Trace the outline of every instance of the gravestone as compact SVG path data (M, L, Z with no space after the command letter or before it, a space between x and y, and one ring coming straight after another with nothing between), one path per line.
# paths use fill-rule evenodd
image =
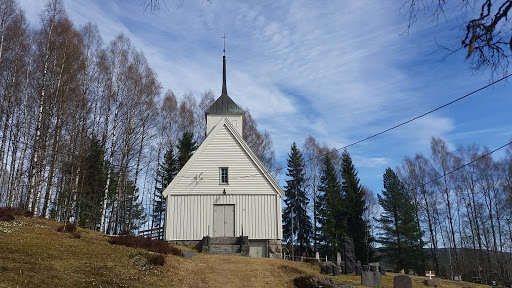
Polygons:
M336 263L338 267L341 266L341 262L342 258L341 259L341 255L338 251L337 256L337 262Z
M441 285L440 279L438 278L432 278L430 279L426 279L425 281L425 285L431 287L440 287Z
M320 273L323 274L327 274L326 271L326 265L324 264L323 263L320 267L320 271L321 269Z
M320 252L316 252L315 254L315 258L319 261L320 260L319 253Z
M397 275L396 277L395 275L393 282L394 288L412 288L412 281L410 277L406 275Z
M327 263L325 264L326 268L325 267L326 271L325 269L326 273L327 274L331 274L333 273L332 269L333 271L331 263Z
M382 288L382 275L378 272L374 272L374 287L378 288Z
M363 270L362 271L362 266L360 261L358 260L356 264L356 274L357 276L361 275Z
M384 267L383 266L379 266L379 270L380 274L384 276L385 274L386 276L386 272Z
M333 264L333 268L332 266L333 272L333 276L338 276L340 274L339 271L339 266L337 266Z
M377 272L369 271L363 271L361 275L361 285L364 286L370 287L381 288L382 286L382 281L381 274Z
M344 258L344 269L343 273L346 274L350 274L354 272L355 272L356 260L355 256L354 243L352 238L346 237L342 238Z

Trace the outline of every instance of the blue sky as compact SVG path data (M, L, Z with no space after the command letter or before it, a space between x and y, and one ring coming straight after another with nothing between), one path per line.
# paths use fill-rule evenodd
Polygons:
M67 13L74 24L79 27L89 21L97 24L106 44L121 32L129 37L136 48L142 50L165 90L170 89L179 97L191 91L198 99L201 93L210 89L221 96L223 35L227 34L227 86L230 97L242 107L248 107L260 127L271 134L278 162L283 166L293 140L301 146L308 134L329 146L339 148L398 124L488 84L490 72L475 73L470 70L463 51L441 61L446 52L438 50L436 42L453 48L459 42L461 20L457 14L448 14L437 23L425 16L406 33L407 17L399 13L401 1L390 0L374 1L359 0L343 1L287 1L275 0L245 1L165 0L167 7L155 12L144 11L144 0L121 1L117 0L64 0ZM405 156L419 152L430 155L429 143L431 136L442 137L452 147L461 144L479 144L494 149L508 142L512 135L510 81L506 81L391 132L354 146L349 149L362 182L375 192L382 190L382 175L387 167L395 168ZM39 15L46 1L40 0L19 0L32 26L39 25Z

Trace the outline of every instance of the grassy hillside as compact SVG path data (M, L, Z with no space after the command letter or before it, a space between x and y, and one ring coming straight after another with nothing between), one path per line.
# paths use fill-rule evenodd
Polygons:
M142 260L149 252L108 243L108 237L97 232L78 228L80 239L75 235L56 231L61 224L53 221L39 218L31 218L17 217L16 221L0 222L0 287L241 287L293 287L293 279L302 275L320 276L318 267L314 265L275 259L252 258L239 256L226 256L202 254L190 258L168 255L164 266L154 266ZM340 283L349 283L360 286L360 277L352 275L340 275L333 278ZM456 283L445 281L442 287L479 287L476 285L464 282ZM383 287L393 287L391 274L383 278ZM414 287L425 287L422 283L423 277L413 279Z

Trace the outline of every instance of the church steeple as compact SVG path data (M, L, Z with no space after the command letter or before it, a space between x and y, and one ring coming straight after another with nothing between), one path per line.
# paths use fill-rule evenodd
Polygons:
M223 95L227 96L226 79L226 58L224 54L223 59L223 75L222 90L222 94L220 95L225 96Z
M227 93L226 82L226 67L225 44L225 40L226 36L224 34L224 45L223 68L222 91L221 95L205 112L207 127L206 134L208 134L223 117L227 117L236 129L241 136L242 134L242 127L244 111L229 97Z
M226 58L225 54L226 50L225 51L226 46L225 43L226 45L225 39L226 41L226 36L225 33L223 37L222 37L224 40L224 45L223 54L224 52L223 59L223 77L222 90L222 94L220 95L226 95L227 97L226 79Z

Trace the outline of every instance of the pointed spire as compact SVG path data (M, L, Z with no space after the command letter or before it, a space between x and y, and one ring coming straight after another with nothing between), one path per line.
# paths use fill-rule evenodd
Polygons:
M223 56L223 76L222 91L222 95L227 95L226 80L226 58L227 57Z
M224 46L223 53L224 51L223 60L223 76L222 91L222 95L227 95L226 80L226 63L225 48L225 44L226 36L225 33L223 37L222 37L224 40Z

